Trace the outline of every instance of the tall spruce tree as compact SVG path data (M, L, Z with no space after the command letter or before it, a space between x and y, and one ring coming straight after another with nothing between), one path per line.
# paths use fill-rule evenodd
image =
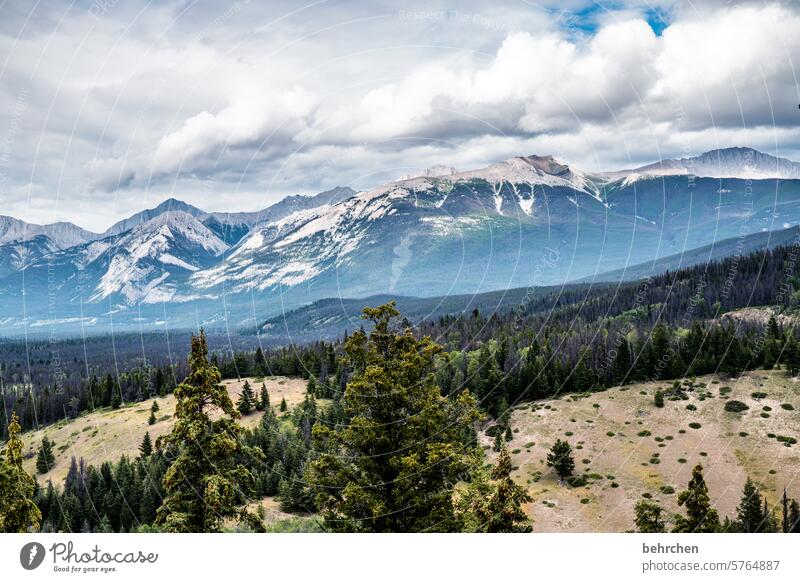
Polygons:
M47 473L53 466L55 462L55 456L53 452L53 444L45 434L42 440L37 454L36 467L39 474Z
M269 394L265 383L262 383L262 386L260 390L259 399L260 410L268 410L270 407L270 403Z
M157 513L157 521L169 532L220 532L224 518L235 518L248 523L254 529L264 529L259 519L241 507L247 496L253 493L255 481L253 475L241 461L248 458L263 461L263 453L258 449L246 446L242 442L243 429L234 421L239 415L224 386L220 384L221 376L219 370L208 363L208 350L203 329L198 336L192 336L189 363L190 372L185 381L175 389L176 406L175 413L176 421L171 433L164 438L165 443L178 449L177 456L167 471L163 482L165 493L164 501ZM222 412L216 420L212 420L210 414L216 410Z
M240 396L237 402L237 408L241 415L245 415L250 414L253 410L255 402L254 401L254 394L248 380L245 380Z
M149 432L145 432L143 439L139 447L140 454L142 458L146 458L150 456L153 452L152 441Z
M680 533L712 533L720 530L720 523L718 513L711 505L707 487L703 475L703 467L697 464L692 471L692 478L688 485L688 489L681 492L678 497L678 505L686 507L686 516L680 515L675 515L675 524L672 531Z
M510 455L507 447L503 445L496 464L492 470L491 477L496 483L495 488L486 505L485 532L490 533L525 533L533 531L527 516L521 506L525 503L530 503L533 499L525 488L515 483L511 477L512 467Z
M792 499L789 504L789 533L800 533L800 504L796 499Z
M346 362L354 371L341 400L345 421L340 429L316 422L313 431L317 445L324 451L311 464L306 478L313 488L327 528L334 531L385 532L456 531L461 529L454 507L453 492L457 482L467 481L480 464L480 449L465 445L461 437L480 416L474 398L466 391L450 399L443 396L435 380L435 366L443 349L428 337L416 340L410 328L397 329L398 313L393 301L380 307L364 309L364 317L374 325L371 332L355 331L345 343Z
M572 449L568 442L557 439L547 455L547 466L553 468L559 477L559 481L563 481L563 479L572 475L574 471L574 460L572 456Z
M738 531L745 533L762 533L769 530L768 526L769 522L769 515L764 513L764 500L752 480L748 478L743 488L741 500L737 510L737 519L735 525Z
M41 512L33 500L36 489L36 483L33 477L27 474L22 465L23 441L18 437L21 427L16 412L14 412L7 430L8 437L5 450L5 459L0 459L0 532L9 533L22 533L32 530L38 530L41 524L42 518Z

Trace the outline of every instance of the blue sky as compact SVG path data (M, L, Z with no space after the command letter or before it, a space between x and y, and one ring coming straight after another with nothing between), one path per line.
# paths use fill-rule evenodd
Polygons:
M134 2L3 2L0 6L0 213L39 223L67 220L100 231L116 220L173 195L208 210L257 210L290 194L318 192L342 184L361 190L439 163L465 170L517 155L551 155L586 170L615 169L667 157L688 156L719 147L744 145L796 159L800 158L798 77L793 59L800 53L800 15L796 3L744 2L479 2L287 2Z

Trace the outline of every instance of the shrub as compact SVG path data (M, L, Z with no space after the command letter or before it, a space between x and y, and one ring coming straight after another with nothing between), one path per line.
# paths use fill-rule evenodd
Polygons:
M688 426L693 429L700 429L702 425L699 423L695 422L691 422Z
M768 412L772 411L772 408L769 406L764 406L763 405L762 410Z
M611 431L609 431L605 434L609 437L613 437L617 434Z
M587 485L587 480L585 476L581 475L572 476L567 478L567 482L570 486L575 487L581 487Z
M769 418L770 416L770 414L766 412L761 412L760 414L761 418Z
M745 411L749 409L749 406L742 402L737 400L728 400L724 406L724 410L729 412L740 413Z
M681 458L677 459L678 463L684 464L688 461L684 458Z
M698 409L697 408L696 405L692 404L688 404L686 407L686 409L690 411L694 411Z
M747 437L748 435L748 433L743 431L741 432L739 432L739 436L742 437Z
M620 484L615 481L611 483L611 487L614 488L618 488Z
M766 398L768 394L764 392L757 392L759 391L751 393L751 397L754 399L758 400Z
M788 403L784 403L780 405L782 409L790 411L794 410L794 406L792 404Z
M637 436L642 437L648 437L652 435L651 431L647 430L643 430L639 432L638 431Z
M580 501L581 504L586 504L590 503L590 500L587 498L582 498Z
M673 494L675 491L674 487L673 487L669 485L665 485L660 488L660 489L662 493L667 494Z
M727 386L723 386L719 388L719 392L721 396L724 396L731 393L732 389L731 387Z

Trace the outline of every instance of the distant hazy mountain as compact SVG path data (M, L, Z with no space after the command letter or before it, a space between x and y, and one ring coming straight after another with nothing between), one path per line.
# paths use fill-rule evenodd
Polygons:
M96 238L98 235L70 223L62 222L46 225L31 224L18 219L6 216L0 216L0 245L12 242L23 241L41 235L47 236L55 247L59 249L67 248Z
M168 324L172 326L225 325L232 330L256 325L274 315L327 297L354 298L385 294L421 297L467 295L501 289L558 285L645 263L671 269L669 257L727 239L786 229L800 224L800 178L756 179L752 176L787 175L796 164L739 147L670 162L674 170L657 176L653 165L621 173L587 173L548 156L517 157L479 169L459 172L445 166L358 193L343 187L311 197L289 197L257 213L208 213L178 200L169 200L113 226L103 237L60 250L42 239L21 259L17 248L0 261L0 307L10 315L0 327L20 326L20 313L28 313L28 326L81 318L90 325L141 326ZM681 167L711 173L715 159L729 177L687 177ZM13 270L24 263L25 272Z
M608 173L610 177L679 175L690 174L701 177L759 179L777 178L782 179L800 179L800 163L783 158L760 152L751 148L735 147L706 152L696 157L669 159L649 164L638 168Z

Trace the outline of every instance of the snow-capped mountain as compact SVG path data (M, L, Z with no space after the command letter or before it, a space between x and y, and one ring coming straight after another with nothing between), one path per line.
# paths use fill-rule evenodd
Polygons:
M561 284L681 253L732 237L787 228L800 224L800 179L760 180L752 176L788 176L793 163L737 148L673 162L674 172L656 175L652 165L627 173L589 174L549 156L516 157L475 170L432 169L358 193L343 187L311 197L291 196L259 212L209 213L172 198L113 226L104 236L62 249L45 237L0 254L0 304L6 312L34 314L45 309L62 314L131 323L170 321L172 325L221 324L252 325L286 309L327 297L360 297L382 293L422 296L475 293L506 288ZM732 177L698 177L688 180L681 168L709 168L713 160Z
M40 225L28 223L18 219L6 216L0 216L0 245L12 242L25 241L41 235L47 236L56 249L64 249L97 238L96 234L70 223L60 222L47 225Z
M756 179L800 179L800 164L782 157L777 157L747 147L734 147L709 151L694 157L675 159L667 159L637 168L608 173L609 177L624 177L633 176L637 178L644 176L682 175L691 174L700 177Z

